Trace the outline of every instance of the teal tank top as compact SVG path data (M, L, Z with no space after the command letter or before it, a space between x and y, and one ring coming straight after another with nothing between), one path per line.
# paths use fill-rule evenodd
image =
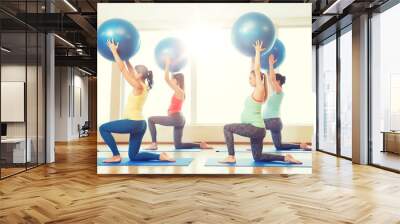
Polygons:
M266 128L265 127L261 114L262 103L257 102L250 96L246 98L244 108L241 115L241 123L251 124L252 125L256 127L262 128Z
M283 97L284 97L284 93L283 92L277 93L273 92L269 97L263 111L263 117L264 119L275 118L280 118L280 109Z

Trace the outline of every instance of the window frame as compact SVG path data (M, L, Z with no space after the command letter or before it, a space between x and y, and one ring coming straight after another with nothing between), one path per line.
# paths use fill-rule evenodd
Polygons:
M352 160L352 158L342 155L341 150L341 119L340 115L341 111L340 104L341 106L341 96L340 92L341 76L341 68L340 59L341 61L340 48L341 36L348 32L352 32L352 22L341 29L339 29L333 34L327 37L316 44L316 105L316 136L315 140L316 146L316 150L324 153L348 160ZM318 50L321 44L326 44L332 41L336 41L336 86L336 152L334 153L330 152L325 149L320 148L319 137L319 132L320 128L319 123L320 118L319 117L319 103L320 99L319 90L320 89L319 82L319 76L320 78L319 69L319 59L320 55Z

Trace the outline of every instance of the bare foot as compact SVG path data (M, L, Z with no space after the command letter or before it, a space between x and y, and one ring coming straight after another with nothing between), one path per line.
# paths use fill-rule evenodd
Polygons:
M297 164L302 164L302 162L296 159L290 154L286 154L284 160L285 162Z
M158 148L157 143L152 143L152 144L144 149L148 150L157 150Z
M203 149L212 149L214 148L210 146L205 142L201 142L200 144L200 148Z
M311 151L312 149L313 148L309 145L305 143L301 143L300 146L300 148L306 151Z
M113 156L112 158L104 160L103 162L106 163L117 163L121 162L121 158L118 154L118 156Z
M219 163L236 163L236 160L234 156L229 156L227 157L223 160L219 161Z
M160 154L160 158L159 159L160 161L164 161L175 162L176 160L168 155L167 153L163 152Z

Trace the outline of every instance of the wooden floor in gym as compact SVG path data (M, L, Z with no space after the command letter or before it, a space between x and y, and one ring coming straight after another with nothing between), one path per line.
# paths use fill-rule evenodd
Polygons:
M205 166L207 159L215 159L222 160L228 155L226 145L218 144L211 144L215 148L211 150L201 150L198 152L179 152L179 149L172 153L170 150L174 150L174 146L170 144L168 145L159 145L159 150L150 152L158 153L163 150L168 150L166 153L175 158L193 158L192 162L186 166L97 166L97 174L311 174L312 172L312 152L292 152L291 154L297 159L301 161L308 166L300 167L292 167L288 166L280 167L243 167L221 166ZM246 148L250 148L248 144L235 145L236 157L237 160L246 159L253 160L252 153ZM100 161L105 158L109 158L113 155L107 145L99 144L97 147L98 151L97 155ZM128 145L124 144L121 144L117 146L123 158L128 158ZM265 145L263 152L274 150L274 154L284 155L288 153L277 153L272 145Z
M149 175L145 176L131 175L108 175L100 176L96 174L96 143L94 138L85 138L84 140L56 145L56 163L40 167L0 181L0 223L175 223L327 223L400 223L400 175L369 166L352 165L350 161L317 152L313 152L313 175L191 175L177 176Z

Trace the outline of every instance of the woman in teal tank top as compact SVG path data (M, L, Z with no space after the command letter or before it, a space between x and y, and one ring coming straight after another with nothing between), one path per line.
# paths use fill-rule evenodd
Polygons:
M224 126L224 134L229 156L220 162L222 163L234 163L236 162L234 146L234 139L233 134L238 134L238 135L250 138L252 154L255 161L261 161L265 162L276 161L283 161L291 163L302 163L291 156L293 155L288 154L284 156L280 155L266 153L262 153L263 147L263 141L266 132L264 123L262 118L261 111L262 105L267 97L267 87L264 82L265 76L261 71L260 66L260 55L263 50L261 41L256 41L254 47L256 52L254 62L254 70L251 71L249 79L250 84L254 89L251 95L246 98L243 110L241 116L241 123L228 124Z
M282 143L282 137L281 133L283 126L282 122L280 118L280 111L281 105L284 95L282 87L286 80L286 77L280 74L275 72L273 67L276 62L274 55L271 54L268 59L269 61L269 78L268 78L272 88L272 93L266 95L269 95L263 112L264 124L266 129L270 130L274 145L277 150L291 150L296 149L311 150L311 147L305 143L297 144L292 144Z

